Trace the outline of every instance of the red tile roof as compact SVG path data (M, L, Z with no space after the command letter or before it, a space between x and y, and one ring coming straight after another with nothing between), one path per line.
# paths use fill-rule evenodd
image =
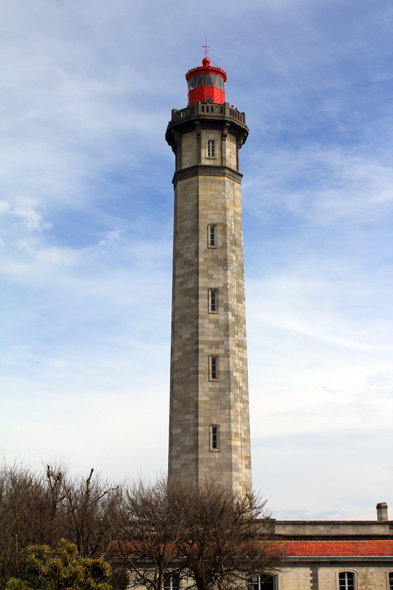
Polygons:
M290 556L297 557L332 556L336 557L341 556L393 556L393 540L373 540L368 540L284 540L283 544L289 552Z

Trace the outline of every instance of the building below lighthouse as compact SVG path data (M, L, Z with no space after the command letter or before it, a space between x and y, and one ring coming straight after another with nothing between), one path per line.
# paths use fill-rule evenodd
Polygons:
M236 493L251 490L251 465L243 252L241 189L242 176L239 169L239 151L249 134L244 115L225 102L226 72L212 65L206 56L201 66L190 70L186 75L188 86L188 106L181 110L174 109L166 133L166 139L176 156L176 167L174 177L174 232L170 404L169 476L199 483L213 478L230 487Z

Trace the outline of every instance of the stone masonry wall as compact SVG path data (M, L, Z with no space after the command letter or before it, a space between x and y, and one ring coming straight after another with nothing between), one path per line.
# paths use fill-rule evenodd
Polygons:
M389 590L388 571L393 571L386 568L376 566L374 567L369 565L368 567L355 566L349 567L319 567L319 586L318 590L324 590L339 589L339 582L338 580L339 572L346 571L352 571L355 575L355 586L356 590Z
M240 175L233 179L229 177L224 166L220 170L221 150L225 151L226 165L236 169L237 158L235 137L229 135L223 140L215 121L211 128L203 128L199 138L194 130L183 133L181 140L181 170L188 170L198 159L196 150L200 150L200 162L205 166L214 166L214 176L205 171L177 180L175 191L171 374L169 474L193 481L215 478L233 487L234 491L244 491L251 488L251 470L246 339ZM212 450L210 438L212 425L219 426L219 450ZM209 311L209 289L217 290L218 308L216 314ZM211 355L218 357L218 380L212 380L209 368ZM208 233L210 224L216 227L217 247L209 248ZM210 138L215 141L216 152L214 158L207 158L207 142Z
M340 590L339 585L339 573L347 571L355 574L355 590L390 590L389 581L389 572L393 571L393 567L377 565L348 564L343 562L342 564L328 564L316 566L307 566L301 565L290 568L286 568L278 574L278 586L279 590Z

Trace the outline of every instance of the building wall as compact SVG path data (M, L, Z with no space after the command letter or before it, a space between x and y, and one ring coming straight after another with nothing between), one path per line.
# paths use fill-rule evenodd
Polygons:
M355 590L390 590L389 581L389 572L393 571L393 562L390 567L386 565L371 565L351 564L349 565L344 562L339 566L336 559L336 563L316 566L317 565L310 565L306 566L302 565L286 568L278 574L278 590L339 590L339 573L345 571L352 571L355 575Z
M289 550L288 567L279 574L279 590L294 590L298 588L314 590L339 590L339 573L347 571L355 573L355 590L391 590L389 583L389 572L393 572L393 551L393 523L387 519L386 513L386 520L364 521L272 521L272 528Z
M236 139L233 135L229 134L226 143L226 151L227 159L226 157L227 166L236 170L238 166L237 165L238 149L237 151Z
M201 139L202 143L201 150L201 164L206 165L221 165L221 131L218 129L202 129L201 134ZM208 140L214 140L216 150L215 157L213 158L208 157L208 150L207 148ZM225 148L225 144L223 147Z
M187 168L193 166L197 164L197 144L195 140L195 131L189 133L185 133L182 137L181 154L182 152L182 168Z
M310 573L310 567L297 567L293 569L287 568L278 574L278 590L311 590Z
M274 530L277 535L294 536L304 537L305 536L319 537L323 538L327 536L340 538L353 536L362 537L368 537L375 536L384 538L392 536L392 524L388 521L381 522L375 521L284 521L274 520Z
M211 128L205 125L198 138L196 130L183 132L178 149L181 154L178 171L187 170L199 160L203 166L214 166L214 176L192 171L191 177L178 180L175 189L172 319L171 388L169 463L169 475L193 481L219 477L220 482L230 485L236 492L251 488L251 472L244 280L240 174L234 179L228 177L226 170L229 164L236 169L237 147L235 138L229 134L224 140L215 120ZM219 425L219 451L212 451L210 443L210 429L212 425ZM218 290L218 313L209 313L209 289ZM209 358L218 356L218 380L211 380L209 372ZM208 233L210 224L216 227L217 247L209 248ZM215 158L207 158L207 142L210 138L215 141ZM222 149L225 153L227 167L221 166Z
M363 567L351 567L339 568L335 567L321 567L319 570L319 590L324 590L339 589L339 584L338 577L340 571L351 571L355 573L355 586L356 590L389 590L388 577L388 571L386 568L373 566Z
M189 480L197 479L198 441L198 398L197 394L199 378L198 373L198 323L194 320L198 314L198 178L194 177L185 181L175 190L175 210L174 233L172 314L171 373L171 385L169 439L169 474Z

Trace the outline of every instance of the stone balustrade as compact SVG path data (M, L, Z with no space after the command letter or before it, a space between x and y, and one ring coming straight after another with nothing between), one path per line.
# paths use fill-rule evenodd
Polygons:
M183 109L178 110L176 109L172 109L172 118L171 122L177 122L183 119L194 116L209 117L215 117L231 118L245 125L246 121L245 113L238 111L227 103L222 104L212 103L201 103L197 100L194 104Z

